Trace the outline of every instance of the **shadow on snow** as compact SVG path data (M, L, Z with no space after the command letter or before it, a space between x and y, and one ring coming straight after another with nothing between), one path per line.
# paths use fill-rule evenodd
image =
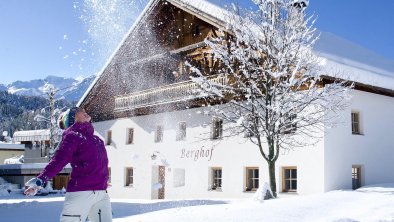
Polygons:
M19 222L22 217L30 222L41 222L58 221L63 207L64 201L59 201L41 202L34 200L32 201L24 201L16 203L4 203L0 204L0 216L8 222ZM127 217L151 212L175 208L181 208L195 206L205 205L228 204L224 201L214 200L174 200L170 201L161 201L150 203L132 203L112 202L113 216L114 219ZM11 198L15 200L20 198Z
M113 218L120 218L132 216L151 212L169 209L175 208L179 208L195 206L205 205L228 204L224 201L206 200L174 200L172 201L164 201L152 203L124 203L112 202L113 214L114 212Z

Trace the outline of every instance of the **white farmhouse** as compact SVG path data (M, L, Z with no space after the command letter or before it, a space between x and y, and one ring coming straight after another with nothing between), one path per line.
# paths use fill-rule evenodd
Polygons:
M226 123L219 119L213 119L204 113L209 107L220 104L208 104L203 99L194 97L192 90L198 86L189 80L188 71L184 64L187 59L199 67L210 71L213 78L219 64L213 58L204 42L205 37L218 35L218 29L224 27L223 18L227 12L204 0L152 0L138 19L79 103L92 115L96 132L105 140L108 153L112 187L108 190L112 197L121 198L171 199L182 198L234 198L251 197L256 189L268 180L268 168L257 147L243 137L223 137L222 131ZM394 63L325 32L315 51L326 58L326 72L344 75L355 82L350 108L343 111L343 124L322 134L322 140L317 144L281 154L276 166L278 191L282 193L313 194L338 189L350 189L369 184L394 182L394 163L392 159L394 155Z

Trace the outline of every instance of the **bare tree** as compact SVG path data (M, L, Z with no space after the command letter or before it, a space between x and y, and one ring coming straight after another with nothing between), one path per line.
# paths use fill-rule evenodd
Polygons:
M42 109L41 110L41 114L36 115L34 118L36 121L48 123L50 132L50 141L49 148L50 149L45 152L48 153L48 159L51 160L55 152L60 141L60 136L62 132L60 128L58 127L57 123L57 119L60 113L61 113L61 109L56 108L55 105L56 101L63 99L65 98L63 97L59 98L55 98L56 95L59 90L54 86L52 84L46 83L43 90L47 94L49 102L49 106ZM47 115L45 109L49 107L49 115L50 116L46 117L43 115Z
M305 12L308 2L297 0L253 0L259 11L244 11L242 15L234 13L228 17L226 30L221 30L220 36L205 40L215 58L223 64L217 76L226 79L225 83L214 80L205 73L189 64L194 75L193 80L201 86L201 93L208 96L211 101L225 101L225 105L215 106L210 114L219 116L229 123L226 129L230 136L243 134L254 144L258 147L262 156L268 164L270 184L274 197L277 196L275 173L275 164L280 155L280 151L311 145L319 141L325 128L335 126L338 122L338 113L348 105L349 92L353 84L320 75L320 69L321 59L313 53L312 49L315 42L318 38L313 27L314 17L305 17Z

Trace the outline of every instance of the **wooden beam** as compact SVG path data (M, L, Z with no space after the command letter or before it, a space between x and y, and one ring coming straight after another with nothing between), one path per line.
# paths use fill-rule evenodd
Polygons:
M206 46L206 43L203 41L190 45L180 48L170 51L171 56L172 55L191 50L202 47Z

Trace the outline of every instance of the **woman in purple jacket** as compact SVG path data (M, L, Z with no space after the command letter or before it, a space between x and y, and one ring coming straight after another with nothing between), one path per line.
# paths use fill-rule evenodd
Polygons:
M60 128L65 129L62 136L62 140L59 147L51 161L37 177L30 180L25 185L29 187L25 191L25 195L35 195L39 189L65 167L69 162L72 168L71 177L67 187L64 205L60 220L62 222L85 221L88 216L91 222L107 222L112 221L112 211L109 197L106 190L108 185L108 159L104 143L100 138L93 134L94 130L91 122L91 117L82 109L77 107L73 107L62 114L58 121Z

